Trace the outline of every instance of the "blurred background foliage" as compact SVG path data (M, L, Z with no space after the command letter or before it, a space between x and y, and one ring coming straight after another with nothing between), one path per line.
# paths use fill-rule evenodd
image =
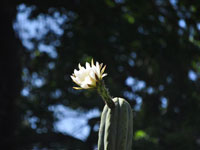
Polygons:
M73 84L70 77L79 62L83 65L92 58L107 65L106 71L109 75L104 79L112 95L126 98L132 106L134 114L134 133L133 150L147 150L181 150L185 149L196 150L200 149L200 29L200 2L189 0L99 0L94 1L90 0L71 0L65 1L59 0L55 1L49 0L20 0L16 1L4 0L1 6L1 39L2 43L0 65L1 72L0 97L1 101L0 108L0 147L15 150L91 150L96 148L100 113L104 105L100 97L93 90L77 91L72 89ZM69 132L81 121L78 117L84 119L85 132L78 126L77 131ZM78 118L75 122L59 122L62 118ZM59 128L58 124L68 128L68 132Z

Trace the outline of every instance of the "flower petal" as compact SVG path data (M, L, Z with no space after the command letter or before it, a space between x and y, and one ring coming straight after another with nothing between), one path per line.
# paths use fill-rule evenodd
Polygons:
M78 85L80 86L79 81L77 80L78 79L72 76L71 77L73 81L74 82Z
M78 87L73 87L74 89L79 90L83 89L84 88Z
M104 73L106 66L107 65L103 66L103 63L99 64L98 60L94 65L94 61L92 58L91 63L86 62L85 65L85 67L80 65L80 62L78 65L79 70L74 69L74 73L70 76L75 83L81 87L74 87L74 89L86 89L93 88L95 87L97 82L107 75L108 74Z
M95 73L95 78L98 82L99 78L98 75Z
M80 64L79 62L78 66L80 70L84 68L80 65Z
M90 65L87 61L86 64L86 69L90 69Z
M81 86L81 88L86 89L88 89L90 87L86 84L88 83L83 83Z
M93 88L94 86L95 85L89 84L87 84L89 88Z
M100 64L100 70L103 66L103 63Z
M94 71L91 71L89 74L90 77L95 80L95 75Z
M77 74L80 72L75 69L74 70L74 75L77 76Z
M94 62L92 57L91 63L91 67L95 66L94 65Z
M101 70L101 76L104 72L106 67L106 64Z
M96 67L97 75L100 79L100 69L99 62L96 62Z
M102 78L108 75L109 74L105 73L102 75Z

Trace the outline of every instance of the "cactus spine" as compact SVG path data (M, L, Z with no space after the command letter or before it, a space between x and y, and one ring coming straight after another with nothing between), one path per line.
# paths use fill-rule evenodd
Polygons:
M101 116L101 120L99 132L98 146L98 150L131 150L133 134L133 117L132 110L128 102L122 98L114 98L113 100L115 104L115 108L114 109L110 109L107 105L105 105Z

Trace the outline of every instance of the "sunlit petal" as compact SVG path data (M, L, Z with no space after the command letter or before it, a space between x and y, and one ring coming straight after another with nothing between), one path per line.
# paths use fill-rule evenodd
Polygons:
M103 66L103 63L100 64L100 70Z
M109 74L105 73L102 75L102 78L108 75Z
M97 84L96 83L108 74L104 73L106 66L103 66L103 63L99 64L99 62L96 62L96 66L94 63L93 58L90 65L87 61L85 64L85 68L79 64L78 65L79 70L74 69L74 73L70 76L75 83L81 87L72 87L75 89L87 89L96 87Z
M92 68L94 66L94 62L92 58L91 63Z
M78 66L80 70L84 68L80 65L80 64L79 62Z
M73 87L74 89L79 90L83 89L84 88L78 87Z
M101 76L104 72L106 67L106 65L102 68L101 72Z
M90 74L89 74L92 79L95 79L95 75L94 71L91 71Z
M87 61L86 64L86 69L90 69L90 65Z

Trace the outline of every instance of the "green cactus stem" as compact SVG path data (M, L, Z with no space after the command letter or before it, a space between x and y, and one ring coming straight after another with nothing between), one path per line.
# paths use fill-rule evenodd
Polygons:
M131 150L132 145L133 131L133 117L132 110L129 104L125 99L121 98L114 98L113 100L115 105L115 109L111 109L106 105L105 105L101 116L101 120L99 132L98 146L98 150Z
M112 109L116 106L115 105L113 101L112 98L109 93L108 89L106 88L103 80L102 80L98 82L97 85L97 90L99 94L107 105L109 105L107 106Z

